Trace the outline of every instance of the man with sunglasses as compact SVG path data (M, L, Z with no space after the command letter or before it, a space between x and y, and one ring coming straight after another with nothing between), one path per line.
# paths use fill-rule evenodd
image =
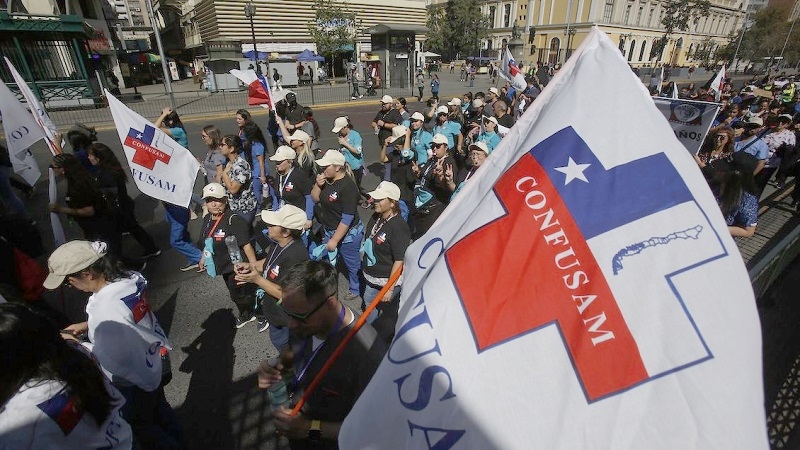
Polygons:
M293 265L281 280L282 298L280 306L288 317L290 333L289 345L281 354L280 362L273 366L265 360L258 367L258 385L265 390L281 378L280 372L291 359L297 380L285 380L293 394L293 403L297 402L356 322L354 313L338 300L338 283L336 269L326 262L308 261ZM294 416L285 407L273 412L277 433L288 437L292 449L307 448L336 449L339 430L343 421L375 372L387 348L369 324L364 324L346 346L305 403L300 413Z

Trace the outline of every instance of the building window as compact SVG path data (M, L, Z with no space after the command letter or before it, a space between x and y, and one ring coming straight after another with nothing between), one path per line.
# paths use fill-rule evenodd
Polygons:
M651 8L649 12L648 20L646 26L648 27L652 27L653 25L652 23L655 10L655 8Z
M504 5L504 14L503 23L504 23L503 27L506 28L510 27L511 8L511 4L508 4Z
M625 11L623 21L624 24L628 24L629 23L631 8L632 10L632 5L630 4L628 4L625 9Z
M636 20L636 25L641 25L641 21L643 13L644 8L643 7L639 7Z
M548 63L555 64L559 62L560 44L560 38L554 37L551 41L548 57Z
M612 19L613 5L613 0L606 0L605 5L603 16L603 21L606 23L610 23Z
M633 56L636 44L636 40L632 40L629 48L628 57L627 59L629 62L632 61Z
M642 42L638 59L639 62L643 61L643 57L647 43L647 41L646 40Z
M495 23L496 7L494 6L490 6L489 9L489 28L493 28L495 27Z

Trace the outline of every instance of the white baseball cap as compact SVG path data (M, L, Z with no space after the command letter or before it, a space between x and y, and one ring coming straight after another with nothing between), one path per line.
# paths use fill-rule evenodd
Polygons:
M307 142L310 138L310 137L307 133L302 130L295 130L293 134L289 137L289 142L298 140L303 142Z
M331 131L334 133L338 133L343 127L348 126L348 121L349 123L348 117L344 116L335 119L334 124L334 125Z
M384 104L392 103L394 102L393 98L389 95L383 95L381 99L381 103Z
M366 194L376 200L380 200L386 198L393 199L391 200L399 201L401 193L400 192L400 188L395 184L389 181L381 181L376 189Z
M472 105L474 108L478 108L484 106L485 103L480 99L475 99L474 101L473 99Z
M452 100L447 103L447 105L454 106L460 106L462 105L462 101L460 98L456 97L455 96Z
M449 110L446 106L442 105L444 106L440 106L436 109L436 113L437 115L442 114L449 114Z
M433 137L432 142L435 144L445 144L449 145L449 142L444 134L438 133Z
M268 159L273 161L280 162L286 160L293 160L297 157L295 150L290 147L285 145L280 145L277 149L275 154Z
M263 210L261 213L261 217L263 222L269 225L275 225L294 230L304 230L307 219L306 213L301 209L295 206L286 204L276 211Z
M107 250L107 244L103 242L92 242L81 240L75 240L63 244L52 253L48 260L48 265L49 273L43 283L44 288L51 290L57 289L64 281L68 275L69 276L87 268L106 254Z
M491 152L485 143L485 142L480 141L482 142L477 142L472 144L469 146L469 150L473 150L475 148L481 150L488 156Z
M203 188L202 195L202 199L211 198L221 199L226 197L225 188L219 183L210 183Z
M411 115L410 120L413 121L425 121L425 117L422 113L418 112L415 112Z
M491 93L496 94L494 95L499 95L499 92L497 88L495 87L490 87L488 91Z
M391 143L395 142L398 139L405 136L408 129L408 128L402 125L396 125L392 130L392 136L387 140Z
M342 152L335 149L330 149L320 158L316 160L316 164L322 167L326 167L330 165L336 165L343 166L345 163L345 157Z

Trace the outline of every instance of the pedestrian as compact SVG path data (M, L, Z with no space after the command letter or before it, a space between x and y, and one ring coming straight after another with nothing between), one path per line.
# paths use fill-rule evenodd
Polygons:
M273 210L277 210L284 205L292 205L298 208L305 210L307 215L307 224L305 229L310 229L313 216L314 203L310 195L311 189L313 182L303 170L296 170L296 153L291 147L285 146L280 146L274 155L270 158L275 164L278 177L274 182L274 192L277 200L273 204Z
M454 172L455 162L448 152L448 138L441 134L435 134L432 143L433 155L424 166L413 163L412 170L418 181L414 190L415 194L414 205L411 214L412 238L417 239L427 232L449 203L451 195L444 182L443 176L446 171Z
M125 398L108 381L87 350L73 342L61 338L58 327L47 317L26 304L19 302L0 303L0 346L3 350L3 369L0 376L0 448L51 448L74 450L89 448L104 448L118 450L132 449L132 434L130 426L120 414ZM69 412L69 423L61 422L58 409L50 410L47 405L70 405L75 405Z
M469 79L470 82L469 87L474 87L474 81L476 76L477 70L475 66L471 64L470 68Z
M290 333L289 344L276 360L263 360L258 367L258 387L267 390L282 379L290 392L297 395L308 390L309 385L317 378L323 366L330 362L330 369L318 381L318 387L306 400L300 413L293 415L285 405L272 412L278 434L289 439L291 448L337 448L338 435L343 421L368 383L385 354L386 348L371 325L364 323L334 361L328 361L355 324L355 314L339 300L336 269L326 262L308 261L293 265L281 282L282 301L279 307L287 314ZM297 377L285 378L290 371L294 371Z
M310 146L311 138L307 133L302 130L297 130L288 138L290 147L296 152L297 158L297 165L305 174L308 178L312 180L316 179L317 169L314 162L315 158Z
M439 99L438 95L440 87L440 81L438 75L439 74L434 74L430 84L431 88L431 97L438 101Z
M234 135L226 135L222 141L221 152L228 160L222 172L221 180L228 198L228 207L242 218L249 224L253 223L258 205L257 200L251 188L252 180L252 171L251 167L242 155L243 149L240 137Z
M416 77L416 85L419 92L418 99L418 101L421 101L424 94L425 80L424 75L422 71L422 69L419 69L417 74Z
M313 84L314 80L314 72L312 69L310 64L308 64L307 67L306 74L307 72L309 76L310 84Z
M192 243L188 228L188 223L190 219L190 212L188 208L170 203L166 202L162 202L164 207L166 221L170 224L170 245L177 251L185 256L187 260L186 264L181 266L180 270L184 272L198 268L199 261L202 257L202 252Z
M178 114L169 107L164 107L161 114L154 123L157 128L159 128L172 138L179 144L188 150L189 145L188 136L180 118Z
M245 158L251 165L252 172L251 179L251 189L256 199L257 205L261 206L264 199L263 191L267 184L268 167L265 161L266 145L266 141L262 131L253 121L246 123L242 129L242 133L244 137L243 147Z
M86 305L87 321L68 325L61 334L63 338L77 340L85 335L92 355L110 378L113 385L126 398L121 414L130 424L133 432L135 448L182 448L180 425L164 395L163 384L166 377L170 377L169 368L162 365L162 360L171 348L166 336L146 298L147 281L138 271L121 271L116 260L108 251L106 244L101 242L71 241L62 245L53 252L48 260L49 274L43 284L46 289L55 290L66 283L73 288L91 294Z
M234 277L235 271L246 272L252 269L252 264L256 262L255 251L250 241L252 236L251 224L228 207L228 198L222 185L214 182L203 187L203 195L209 214L205 217L202 229L201 244L204 254L199 263L199 271L205 271L213 278L221 274L231 298L239 312L234 316L237 329L256 319L254 306L255 294L251 288L237 284ZM226 245L228 240L232 242L230 247Z
M359 85L361 80L361 77L357 68L358 67L353 67L350 73L350 80L352 84L352 89L351 100L355 100L355 99L364 97L360 93L359 89Z
M424 128L425 117L421 112L416 112L411 115L409 127L411 131L411 148L415 153L414 159L420 164L424 164L430 156L431 152L431 145L433 136L429 131Z
M453 61L452 60L449 64L449 73L452 74L454 73L455 66L455 62Z
M414 200L413 193L416 177L412 170L412 165L417 163L416 153L411 147L411 141L412 131L403 125L393 128L392 136L388 137L381 148L380 157L381 162L390 166L390 181L400 189L400 195L398 209L403 220L408 222L409 214L409 209Z
M273 72L272 77L274 84L274 88L279 91L282 90L282 77L279 73L277 68L273 68Z
M337 135L339 145L339 149L345 157L345 160L354 174L355 180L360 192L362 192L361 183L364 173L363 141L361 136L353 127L349 117L343 116L335 119L333 127L331 131Z
M205 177L206 184L214 182L220 183L222 171L228 159L221 153L222 135L221 131L215 125L206 125L201 132L201 138L207 147L206 154L202 162L202 166Z

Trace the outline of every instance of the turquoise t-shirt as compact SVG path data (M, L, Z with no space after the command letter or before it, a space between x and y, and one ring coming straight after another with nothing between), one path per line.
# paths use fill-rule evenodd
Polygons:
M364 163L362 149L362 137L356 130L350 130L347 136L347 140L348 144L358 150L360 154L358 156L354 155L351 151L343 146L340 149L344 154L347 164L354 170L360 169Z
M484 142L487 146L490 152L494 150L501 141L501 137L497 133L493 132L484 132L479 135L476 142Z
M434 126L433 133L434 135L440 133L446 137L448 141L448 148L452 149L455 145L456 141L456 136L461 133L461 128L459 124L448 120L443 124Z
M175 127L173 128L169 128L170 131L174 140L183 147L188 149L188 137L184 129L180 127Z
M251 149L252 163L252 173L254 178L260 177L261 172L261 166L257 156L264 156L265 152L264 146L261 142L253 142ZM265 169L265 175L269 171Z
M416 131L412 131L411 140L411 148L415 151L417 158L417 163L421 165L426 163L428 159L428 151L431 147L433 135L429 132L421 128Z

